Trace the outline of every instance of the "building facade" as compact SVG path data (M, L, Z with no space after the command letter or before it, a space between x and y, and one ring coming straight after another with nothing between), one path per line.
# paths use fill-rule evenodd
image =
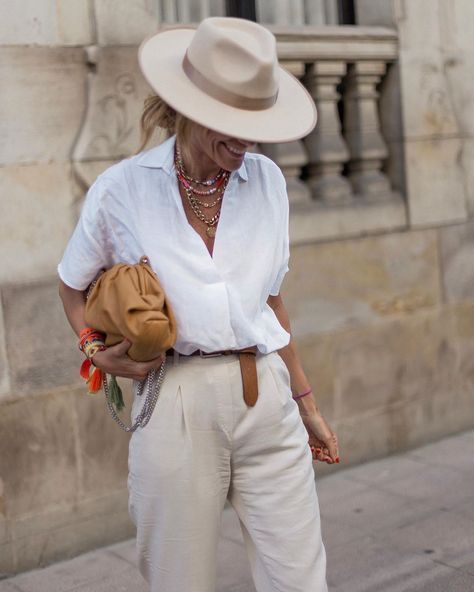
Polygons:
M292 245L290 267L283 289L298 346L322 410L340 439L342 466L393 453L474 425L474 83L474 4L469 0L357 0L352 4L330 0L256 0L256 16L276 33L281 63L304 82L319 108L318 128L302 141L257 148L279 163L287 178L291 212L290 230ZM85 192L99 172L138 149L138 120L143 100L150 91L138 70L136 56L139 41L162 25L195 22L208 15L225 14L228 4L222 0L92 0L88 2L25 0L15 3L0 2L0 190L2 199L0 293L0 575L32 568L134 534L127 512L126 474L128 437L109 418L102 399L87 396L77 373L81 358L58 297L55 267L73 228ZM321 475L335 468L317 465L316 472Z

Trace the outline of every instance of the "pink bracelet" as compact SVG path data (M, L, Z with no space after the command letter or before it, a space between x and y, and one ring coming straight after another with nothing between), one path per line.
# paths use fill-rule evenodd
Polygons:
M312 393L312 389L310 389L304 392L293 396L293 399L296 400L308 395Z

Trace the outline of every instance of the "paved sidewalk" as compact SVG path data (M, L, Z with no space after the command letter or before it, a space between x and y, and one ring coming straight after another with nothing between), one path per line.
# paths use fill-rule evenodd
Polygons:
M317 482L322 518L323 536L328 554L328 580L330 592L474 592L474 430L402 454L339 471L335 474L317 478ZM135 567L134 544L132 540L85 554L74 559L0 581L0 592L147 592L147 587ZM218 592L254 592L236 517L231 508L226 508L219 554Z

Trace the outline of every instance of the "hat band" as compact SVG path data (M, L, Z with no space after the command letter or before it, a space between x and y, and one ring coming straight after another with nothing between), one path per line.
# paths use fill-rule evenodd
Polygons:
M269 97L259 98L254 98L246 97L222 88L206 77L196 69L190 61L186 52L182 64L183 70L191 82L201 90L213 98L232 107L248 110L264 110L274 105L278 95L278 91L273 95Z

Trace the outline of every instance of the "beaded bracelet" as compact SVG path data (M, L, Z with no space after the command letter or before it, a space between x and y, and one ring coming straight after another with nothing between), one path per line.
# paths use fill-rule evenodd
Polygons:
M101 333L88 327L81 330L80 334L79 349L83 352L86 357L81 366L80 370L80 374L87 384L89 393L95 393L101 388L104 375L102 370L94 366L92 359L97 352L107 349L105 343L105 336Z
M293 396L293 399L296 400L308 395L312 393L312 389L310 389L304 392Z
M88 358L92 357L97 351L96 346L100 345L105 347L105 335L93 329L87 328L80 331L80 340L78 346L79 348L86 356Z

